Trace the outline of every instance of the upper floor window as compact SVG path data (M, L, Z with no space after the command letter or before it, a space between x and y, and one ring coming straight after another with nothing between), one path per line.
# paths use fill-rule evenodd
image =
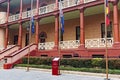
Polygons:
M112 36L112 23L110 21L110 26L107 27L107 38L113 37ZM105 38L105 23L101 23L101 37L104 38Z

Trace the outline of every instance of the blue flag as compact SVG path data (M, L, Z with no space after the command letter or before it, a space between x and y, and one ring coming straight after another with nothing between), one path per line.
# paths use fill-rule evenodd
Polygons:
M31 32L34 33L35 33L34 21L34 17L32 15L31 20Z
M61 8L61 5L60 8L60 17L61 29L62 35L64 32L64 19L63 12ZM61 3L60 2L60 4L61 4Z

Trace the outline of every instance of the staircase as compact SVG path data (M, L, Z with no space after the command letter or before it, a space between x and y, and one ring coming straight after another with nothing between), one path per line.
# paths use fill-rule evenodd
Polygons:
M4 58L6 56L11 54L16 51L20 49L20 47L16 45L13 46L8 48L7 48L1 51L0 52L0 60Z
M13 64L19 60L26 55L34 50L36 50L37 45L35 44L31 44L27 46L11 54L7 56L4 57L8 60L7 61L4 65L4 69L9 69L13 67Z
M3 69L3 66L5 62L3 58L1 61L0 59L0 69Z

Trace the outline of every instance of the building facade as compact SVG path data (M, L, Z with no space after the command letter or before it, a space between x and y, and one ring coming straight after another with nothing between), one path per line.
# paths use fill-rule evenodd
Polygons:
M17 57L23 54L26 55L28 52L28 48L31 47L30 49L31 55L35 56L44 57L57 57L55 56L68 57L66 58L73 57L87 58L98 57L103 57L103 59L106 55L106 42L107 44L108 57L112 57L119 58L120 56L120 39L119 41L120 35L119 37L120 32L119 25L120 21L118 19L120 18L119 14L120 10L120 1L118 0L108 0L109 2L110 14L110 25L107 29L107 39L105 39L105 21L104 4L104 0L62 0L62 9L64 16L64 32L62 35L59 31L60 26L59 17L59 12L60 6L59 8L60 1L58 0L33 0L33 4L31 6L31 0L0 0L0 49L4 51L10 48L12 49L19 46L19 49L11 51L8 52L7 55L11 53L16 54L16 55L12 55L12 57L16 56L18 54L19 54ZM34 16L34 19L35 33L31 34L29 33L30 29L31 22L31 16ZM34 47L31 46L34 44Z

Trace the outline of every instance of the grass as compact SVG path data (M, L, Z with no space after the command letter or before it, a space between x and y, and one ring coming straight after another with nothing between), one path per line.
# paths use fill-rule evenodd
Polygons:
M76 71L88 72L99 73L105 73L107 71L105 69L97 68L77 68L69 66L60 66L60 69L63 70ZM47 65L29 65L30 67L35 68L49 69L53 68L52 67ZM120 74L120 70L116 69L109 69L109 74ZM14 65L17 67L27 67L27 64L16 64L18 65Z

